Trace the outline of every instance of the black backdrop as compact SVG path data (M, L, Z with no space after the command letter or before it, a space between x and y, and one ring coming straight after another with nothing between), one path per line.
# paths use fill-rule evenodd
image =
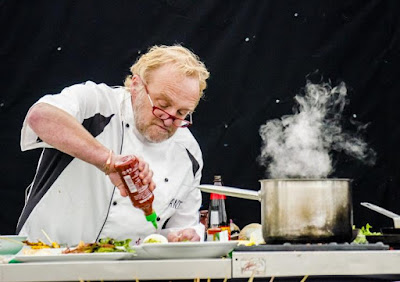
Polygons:
M370 201L400 214L400 156L397 146L400 139L398 100L400 86L397 78L400 68L399 21L400 1L335 0L323 1L195 1L173 0L121 1L0 1L1 43L1 81L2 87L0 102L1 155L0 234L12 234L24 201L24 190L32 180L40 151L36 150L22 153L19 146L20 129L25 115L31 104L44 94L59 92L63 87L89 80L120 86L133 61L151 45L180 43L191 49L203 59L211 73L206 95L195 113L192 131L202 147L205 162L202 183L211 183L214 174L221 174L225 185L255 190L259 189L258 179L265 178L265 169L255 161L260 153L261 140L257 129L268 120L292 113L294 102L293 97L304 87L307 75L316 73L319 77L334 84L343 81L348 85L350 103L345 110L344 123L349 125L354 113L357 121L370 124L364 137L377 153L377 163L371 167L339 154L335 156L336 171L330 177L344 177L353 179L354 222L359 226L368 222L376 228L393 225L390 220L359 205L360 201ZM228 198L227 203L229 216L241 227L252 222L260 222L260 204L254 201ZM204 195L204 207L208 206L208 195Z

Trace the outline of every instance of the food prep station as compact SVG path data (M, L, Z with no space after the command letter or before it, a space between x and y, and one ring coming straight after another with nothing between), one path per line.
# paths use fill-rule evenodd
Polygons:
M267 251L260 250L254 251L250 246L247 252L245 247L237 247L232 253L232 257L212 258L187 258L181 259L177 258L165 259L143 259L137 258L133 260L108 260L100 261L92 260L70 261L34 262L0 264L0 281L97 281L169 280L192 279L229 279L257 277L274 277L327 276L364 276L389 275L400 280L400 250L386 249L386 245L378 242L378 248L370 250L309 250L279 251L275 250Z
M335 225L347 227L337 235L346 235L328 237L329 241L313 242L316 236L306 237L293 237L291 242L264 244L274 237L265 236L270 230L263 224L264 243L247 246L241 244L237 241L226 241L163 243L144 244L133 246L135 254L125 252L65 254L57 253L42 255L27 255L20 252L13 256L0 257L0 281L16 282L29 281L118 281L212 279L228 279L244 281L260 278L266 279L288 277L295 278L308 277L318 277L318 279L337 277L349 279L375 281L400 281L400 234L396 233L371 237L366 244L350 243L353 239L347 230L351 230L350 220ZM390 231L399 231L398 220L399 216L385 211L386 215L394 218L394 227ZM382 208L366 203L369 207L383 213ZM345 211L351 211L351 204L349 200ZM234 194L232 188L226 187L224 189ZM260 197L253 191L251 197ZM208 185L202 189L215 189ZM312 211L316 214L320 214L320 210ZM302 233L297 229L294 235ZM348 186L344 186L347 196ZM346 240L332 241L337 238ZM279 225L278 231L282 229Z

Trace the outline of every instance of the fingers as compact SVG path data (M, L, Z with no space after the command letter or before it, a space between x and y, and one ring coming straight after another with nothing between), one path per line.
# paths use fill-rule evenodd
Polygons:
M141 178L142 182L144 185L148 184L149 186L149 188L152 192L156 187L156 186L152 179L154 174L152 170L149 168L149 164L142 159L141 157L137 157L137 158L139 161L139 170L140 172L139 177Z
M190 241L200 241L200 237L197 233L193 228L188 228L190 229L186 229L183 231L187 233L183 236L186 236L187 240Z
M156 187L155 183L152 181L151 182L149 185L149 189L152 191L154 191L154 190Z
M122 183L119 184L115 186L120 190L120 192L121 196L125 197L128 196L128 192L127 192L124 184Z
M139 176L142 180L142 183L145 184L149 184L151 182L153 175L153 171L149 169L149 166L146 162L144 165L144 169L140 172Z
M179 237L178 232L170 232L167 236L168 241L171 242L179 242Z
M127 192L124 184L123 181L117 172L114 172L109 174L109 177L114 186L117 187L120 191L121 196L125 197L129 195L128 194Z
M144 185L148 185L150 190L153 191L156 187L156 185L153 180L153 175L154 175L153 171L149 168L149 164L146 162L140 157L132 156L135 157L139 162L138 167L140 174L139 172L139 177ZM121 196L125 197L129 195L124 184L122 179L116 171L112 171L109 175L109 177L111 181L120 191ZM119 160L123 158L123 156L121 155L116 155L114 156L115 160Z
M121 196L126 197L128 196L128 191L127 193L125 185L121 182L117 183L119 184L115 184L115 188L116 187L119 189Z
M189 241L192 242L196 242L200 241L200 237L196 234L196 236L193 236L191 240Z
M192 242L196 241L200 241L200 237L193 228L188 228L178 231L174 232L170 232L167 237L168 241L171 242L183 242L192 241Z
M200 238L196 232L193 228L188 228L181 231L181 241L199 241L200 239Z

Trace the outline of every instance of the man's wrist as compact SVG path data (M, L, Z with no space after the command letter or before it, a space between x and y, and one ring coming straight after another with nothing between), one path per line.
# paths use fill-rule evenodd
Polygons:
M112 162L113 151L110 149L107 160L106 161L104 165L103 164L103 169L102 169L105 174L107 175L111 173L113 171Z

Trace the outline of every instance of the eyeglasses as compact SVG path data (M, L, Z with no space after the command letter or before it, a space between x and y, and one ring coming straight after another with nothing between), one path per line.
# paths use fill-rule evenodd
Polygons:
M175 116L171 115L165 111L156 106L154 106L154 104L149 94L146 84L142 81L142 83L145 89L145 91L148 97L152 107L152 112L154 116L162 120L172 119L173 124L174 126L183 128L188 127L193 124L192 117L192 113L190 112L187 114L185 119L182 119Z

